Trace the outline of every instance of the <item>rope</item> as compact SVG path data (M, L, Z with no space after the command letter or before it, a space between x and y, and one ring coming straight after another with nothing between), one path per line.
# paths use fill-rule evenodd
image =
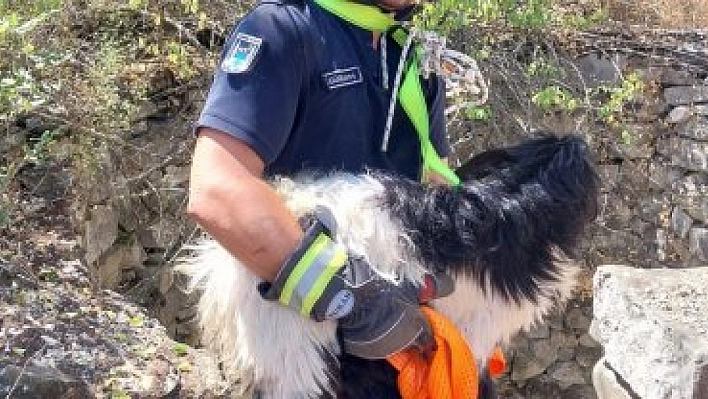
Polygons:
M445 81L448 96L466 98L464 101L446 109L446 114L471 106L478 106L487 102L489 93L488 85L478 66L477 62L471 57L465 54L446 47L446 39L433 32L423 32L422 37L423 59L421 63L422 72L426 78L432 73L442 77Z
M393 118L395 111L395 107L402 78L408 54L411 48L416 35L415 31L411 31L408 35L399 60L395 77L393 89L389 104L389 108L384 133L381 148L383 152L387 152L391 131Z

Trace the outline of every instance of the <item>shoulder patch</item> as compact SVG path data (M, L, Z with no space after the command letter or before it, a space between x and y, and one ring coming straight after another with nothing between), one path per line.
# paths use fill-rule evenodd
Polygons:
M243 33L238 33L231 47L221 64L221 69L227 73L241 73L249 71L252 67L254 62L257 57L262 46L263 41L261 38Z

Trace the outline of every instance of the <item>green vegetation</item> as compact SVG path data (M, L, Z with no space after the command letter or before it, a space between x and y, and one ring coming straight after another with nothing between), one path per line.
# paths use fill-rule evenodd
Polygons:
M221 8L200 0L101 0L81 2L66 0L44 0L23 2L0 0L0 128L3 133L2 158L0 162L0 228L10 225L19 201L11 193L17 173L27 167L39 167L52 162L66 161L76 169L82 183L91 187L91 182L106 178L100 165L111 152L129 151L135 153L137 149L130 142L131 132L138 121L147 116L144 109L164 92L210 74L219 49L212 45L209 36L197 38L198 33L207 32L223 35L240 13L233 11L244 8L229 2L220 2Z
M589 2L588 12L580 13L576 10L563 7L567 3L559 0L532 0L528 1L506 0L442 0L425 3L422 12L416 16L415 24L419 29L433 30L446 35L456 31L474 29L486 26L493 26L503 29L500 33L515 29L534 30L545 30L566 27L573 29L584 29L607 20L608 16L607 11L598 3Z
M190 347L186 344L182 343L175 343L172 350L175 355L179 357L183 357L187 355Z
M629 103L637 98L640 93L644 90L645 84L637 73L631 73L623 78L618 87L601 87L596 91L609 97L598 107L598 116L608 124L613 125L620 123L623 115L624 107Z
M545 112L556 111L566 111L571 112L577 108L578 102L569 91L561 87L551 85L553 86L548 86L532 95L532 102L540 109Z
M469 119L473 121L487 121L491 118L492 114L491 107L487 105L481 105L479 106L473 106L469 107L465 110L466 114L465 116Z
M417 18L417 24L424 29L435 30L444 33L449 33L453 31L482 24L504 23L513 28L522 28L535 29L548 27L553 19L553 7L555 0L537 0L522 2L511 0L442 0L434 3L426 3L422 12Z

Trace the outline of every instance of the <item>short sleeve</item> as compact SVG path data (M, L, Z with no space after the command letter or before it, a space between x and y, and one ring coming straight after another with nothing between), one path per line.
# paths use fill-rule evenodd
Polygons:
M304 70L303 47L294 22L284 5L265 3L258 6L239 23L228 39L217 67L213 82L200 117L195 128L208 127L227 133L245 142L268 164L276 158L284 146L292 129L303 83Z
M437 78L432 82L431 93L429 100L430 105L429 109L430 125L430 139L437 152L440 157L444 158L449 156L451 151L449 142L446 131L445 109L446 103L444 79Z

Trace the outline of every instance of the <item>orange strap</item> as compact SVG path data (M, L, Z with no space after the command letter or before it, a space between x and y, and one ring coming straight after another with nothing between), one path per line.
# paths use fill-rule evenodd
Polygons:
M478 397L478 372L474 356L466 341L455 325L444 316L430 307L424 306L420 308L427 318L432 328L437 347L431 359L423 359L417 351L413 349L397 353L388 357L389 363L399 371L397 383L402 399L473 399ZM500 348L496 348L487 365L492 376L496 377L502 374L506 366L505 360Z
M477 398L478 392L478 373L474 357L464 338L453 324L441 314L429 307L422 306L421 309L427 318L431 326L437 346L436 350L428 361L422 358L416 350L407 350L388 357L389 363L399 371L398 382L399 391L403 399L444 399Z

